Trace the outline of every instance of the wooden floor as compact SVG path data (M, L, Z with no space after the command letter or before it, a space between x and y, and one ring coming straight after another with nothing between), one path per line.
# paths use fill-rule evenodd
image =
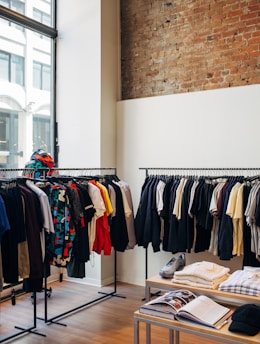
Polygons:
M100 288L93 287L78 283L63 281L54 283L48 286L52 288L51 296L47 298L47 314L46 311L44 293L37 293L36 312L37 310L37 320L34 319L34 306L30 294L26 294L16 297L16 304L12 305L10 300L6 301L0 303L0 343L6 342L24 344L40 343L49 344L66 344L70 343L79 344L83 343L96 344L133 344L133 313L143 303L144 291L144 287L136 286L128 284L118 283L115 290L114 285L106 287ZM212 344L221 343L211 340L207 340L200 337L184 334L180 334L180 344ZM152 344L164 344L168 343L168 334L167 330L156 327L152 327ZM27 333L19 336L7 341L7 338L22 331L14 326L27 329L32 327L36 325L35 333ZM140 333L141 343L145 343L145 329L143 324L140 325ZM107 298L107 297L96 303L91 303L95 300L106 295L99 292L110 294L113 293L114 296ZM86 305L71 314L70 311L84 305ZM65 317L59 315L69 312Z

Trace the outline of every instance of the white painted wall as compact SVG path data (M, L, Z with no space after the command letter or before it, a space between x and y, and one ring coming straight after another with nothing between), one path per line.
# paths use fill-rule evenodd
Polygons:
M257 150L260 145L259 127L260 123L260 104L258 100L260 93L260 85L242 87L158 97L123 101L118 102L117 126L118 130L117 143L118 152L117 159L119 176L127 181L131 188L136 212L139 201L141 189L145 176L145 171L138 169L142 167L213 167L260 167L260 157ZM145 276L145 249L138 247L120 255L118 272L121 281L143 285ZM149 245L148 266L148 277L158 273L172 255L165 252L153 253ZM229 262L221 261L210 254L204 253L200 254L191 254L187 256L188 263L197 260L211 260L230 267L232 270L241 268L241 258L236 258Z
M57 24L59 37L57 41L57 111L58 131L60 150L59 162L61 167L100 167L100 133L101 117L100 113L101 93L101 1L91 0L86 1L78 0L73 1L73 9L72 11L71 3L65 0L59 0L57 3Z
M73 0L73 9L70 1L60 0L57 3L57 27L58 31L57 50L57 110L58 132L60 150L59 163L59 168L83 168L116 167L116 101L118 93L118 58L119 54L118 33L118 18L119 4L118 0ZM98 285L112 283L114 276L113 256L109 257L94 255L86 266L86 278L80 282Z

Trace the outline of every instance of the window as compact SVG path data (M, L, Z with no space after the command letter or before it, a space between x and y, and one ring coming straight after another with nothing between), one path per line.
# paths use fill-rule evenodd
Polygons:
M56 158L55 149L56 138L54 137L55 119L54 97L55 79L54 63L55 59L55 39L57 35L55 27L55 0L0 0L0 122L0 166L11 168L22 168L28 162L33 151L39 148L43 148L49 152Z
M51 24L51 19L50 15L49 15L46 13L36 8L34 8L33 11L33 18L38 21L46 25L50 26Z
M50 90L50 82L51 70L50 66L39 63L34 61L33 64L33 86L36 88L43 90Z
M50 146L50 121L47 120L45 116L36 115L33 119L33 150L37 150L35 149L41 148L48 151L48 147Z
M34 19L46 25L50 26L51 24L51 16L46 13L36 8L34 8L33 11L33 19ZM36 33L34 34L38 36L42 39L46 39L46 37L45 36L38 33Z
M25 6L24 1L14 0L0 0L0 5L4 6L13 10L21 14L25 14ZM12 26L19 30L24 31L24 29L22 26L18 25L15 24L10 21L9 21L5 23L8 24L6 25Z
M8 53L2 52L0 50L0 79L1 79L5 80L10 81L10 76L9 59L10 61L9 55Z
M17 141L18 131L18 116L14 113L0 113L0 139L1 137L0 144L0 167L5 167L14 168L16 167L19 154L15 146L15 142Z
M4 6L13 10L19 13L24 14L25 12L25 4L23 0L0 0L0 5Z
M24 59L23 57L12 54L6 52L0 51L0 78L8 81L11 82L24 86Z

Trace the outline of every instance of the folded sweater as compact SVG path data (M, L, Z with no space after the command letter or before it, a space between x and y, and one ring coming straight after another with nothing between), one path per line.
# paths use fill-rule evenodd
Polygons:
M213 289L218 289L219 285L229 277L229 274L226 274L219 278L215 279L211 281L206 280L201 278L190 276L186 279L176 278L178 279L173 278L172 281L173 283L178 284L183 284L191 286L200 288Z
M191 276L192 278L197 277L202 279L203 280L211 282L216 280L225 276L229 273L230 269L214 263L206 261L202 261L200 262L196 262L191 264L184 267L183 270L177 271L174 274L174 279L183 280L189 280Z

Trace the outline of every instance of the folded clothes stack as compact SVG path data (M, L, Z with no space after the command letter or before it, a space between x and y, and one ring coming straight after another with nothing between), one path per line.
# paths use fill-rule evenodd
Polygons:
M259 296L260 294L260 268L254 267L245 266L243 270L238 270L232 273L227 280L223 281L219 286L219 290L223 291L243 294L255 296Z
M211 289L217 289L220 283L227 279L230 275L229 276L230 269L226 267L219 265L215 263L204 261L196 262L186 266L180 271L175 271L172 281L174 283L180 284Z

